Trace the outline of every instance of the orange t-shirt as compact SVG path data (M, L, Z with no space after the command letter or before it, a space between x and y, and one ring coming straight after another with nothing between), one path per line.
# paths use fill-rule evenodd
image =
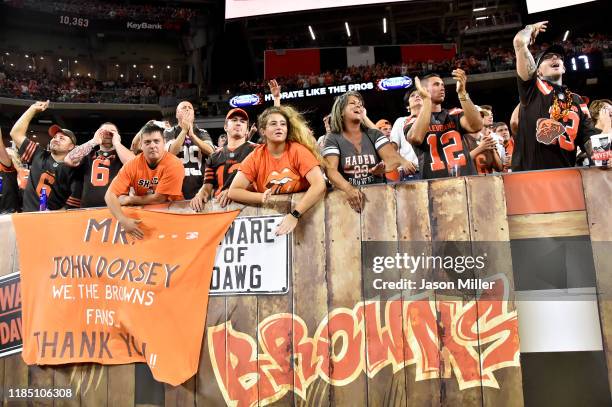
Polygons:
M172 154L165 152L163 156L154 169L150 168L142 152L122 167L110 186L111 191L117 196L127 194L130 187L134 188L135 194L139 196L156 193L168 195L170 200L183 200L182 187L184 175L184 168L180 160Z
M307 148L300 144L295 142L287 142L286 148L281 157L277 158L273 157L265 144L257 147L247 157L241 164L239 169L255 187L257 192L264 192L268 189L272 189L272 194L284 194L300 192L308 189L310 185L305 177L307 173L315 167L320 165L317 159Z

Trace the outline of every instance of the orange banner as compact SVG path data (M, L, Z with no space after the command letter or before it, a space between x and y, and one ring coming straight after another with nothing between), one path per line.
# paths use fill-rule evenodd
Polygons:
M16 231L22 280L23 358L27 364L60 364L80 362L94 362L104 364L147 363L156 379L176 386L192 377L197 371L207 309L208 295L216 248L238 212L191 215L170 214L131 209L126 210L127 215L142 219L140 226L145 232L145 239L136 242L124 232L107 209L97 210L17 214L12 217Z

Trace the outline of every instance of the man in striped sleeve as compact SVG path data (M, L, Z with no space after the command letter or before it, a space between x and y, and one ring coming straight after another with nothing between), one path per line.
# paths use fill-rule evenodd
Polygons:
M191 207L196 211L201 211L204 205L213 195L223 208L232 201L228 198L228 189L232 182L239 168L241 162L255 149L256 145L248 141L247 136L249 120L248 114L243 110L238 107L229 111L226 117L224 129L227 134L227 141L223 147L211 155L207 160L205 166L204 184L197 193L190 203Z
M518 128L512 160L512 170L517 171L569 167L576 166L576 145L590 155L590 136L598 134L602 131L595 128L584 100L578 95L570 91L561 81L565 72L563 47L554 44L541 53L535 60L527 46L533 43L540 32L546 31L548 21L543 21L532 25L528 25L514 37L514 46L516 57L517 81L520 103Z
M30 165L30 173L23 197L23 212L39 211L40 207L39 201L42 190L45 189L47 197L47 209L52 210L62 209L66 206L73 206L78 207L78 202L68 202L72 189L76 186L71 168L64 165L64 158L76 145L76 138L73 132L56 125L49 127L49 135L52 136L48 151L26 137L26 133L30 123L34 116L46 110L49 105L49 101L43 102L39 101L30 106L15 124L11 130L10 135L17 148L23 163Z

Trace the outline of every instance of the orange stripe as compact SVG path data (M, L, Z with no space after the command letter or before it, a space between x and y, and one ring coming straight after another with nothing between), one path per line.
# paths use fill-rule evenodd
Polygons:
M35 143L31 142L30 143L27 147L22 156L22 161L29 163L31 159L33 153L36 148L36 147Z
M507 215L516 215L546 213L585 210L585 203L580 172L576 169L560 169L534 172L514 173L503 176L507 209Z
M536 81L538 89L544 94L547 95L552 91L552 87L544 82L538 78Z

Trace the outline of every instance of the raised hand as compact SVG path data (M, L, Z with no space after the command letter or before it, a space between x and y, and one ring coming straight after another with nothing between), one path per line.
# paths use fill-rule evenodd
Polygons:
M453 79L457 81L456 86L456 90L459 95L466 92L467 75L466 74L462 69L456 69L452 71L452 73Z
M429 99L431 96L428 90L422 86L422 85L419 78L417 77L415 77L415 86L418 92L422 99Z
M112 138L112 142L113 146L116 146L121 144L121 138L120 134L116 131L115 130L111 130Z
M273 98L280 98L281 96L281 87L275 79L273 79L268 82L269 89L271 94L272 94Z
M31 105L30 108L31 109L38 113L45 111L48 107L50 103L48 99L47 101L38 101Z
M531 38L529 44L533 44L534 43L536 38L540 32L545 32L547 28L548 21L542 21L528 26L531 27Z
M102 129L103 128L98 128L94 134L91 140L95 145L99 145L102 143L103 135L106 130Z

